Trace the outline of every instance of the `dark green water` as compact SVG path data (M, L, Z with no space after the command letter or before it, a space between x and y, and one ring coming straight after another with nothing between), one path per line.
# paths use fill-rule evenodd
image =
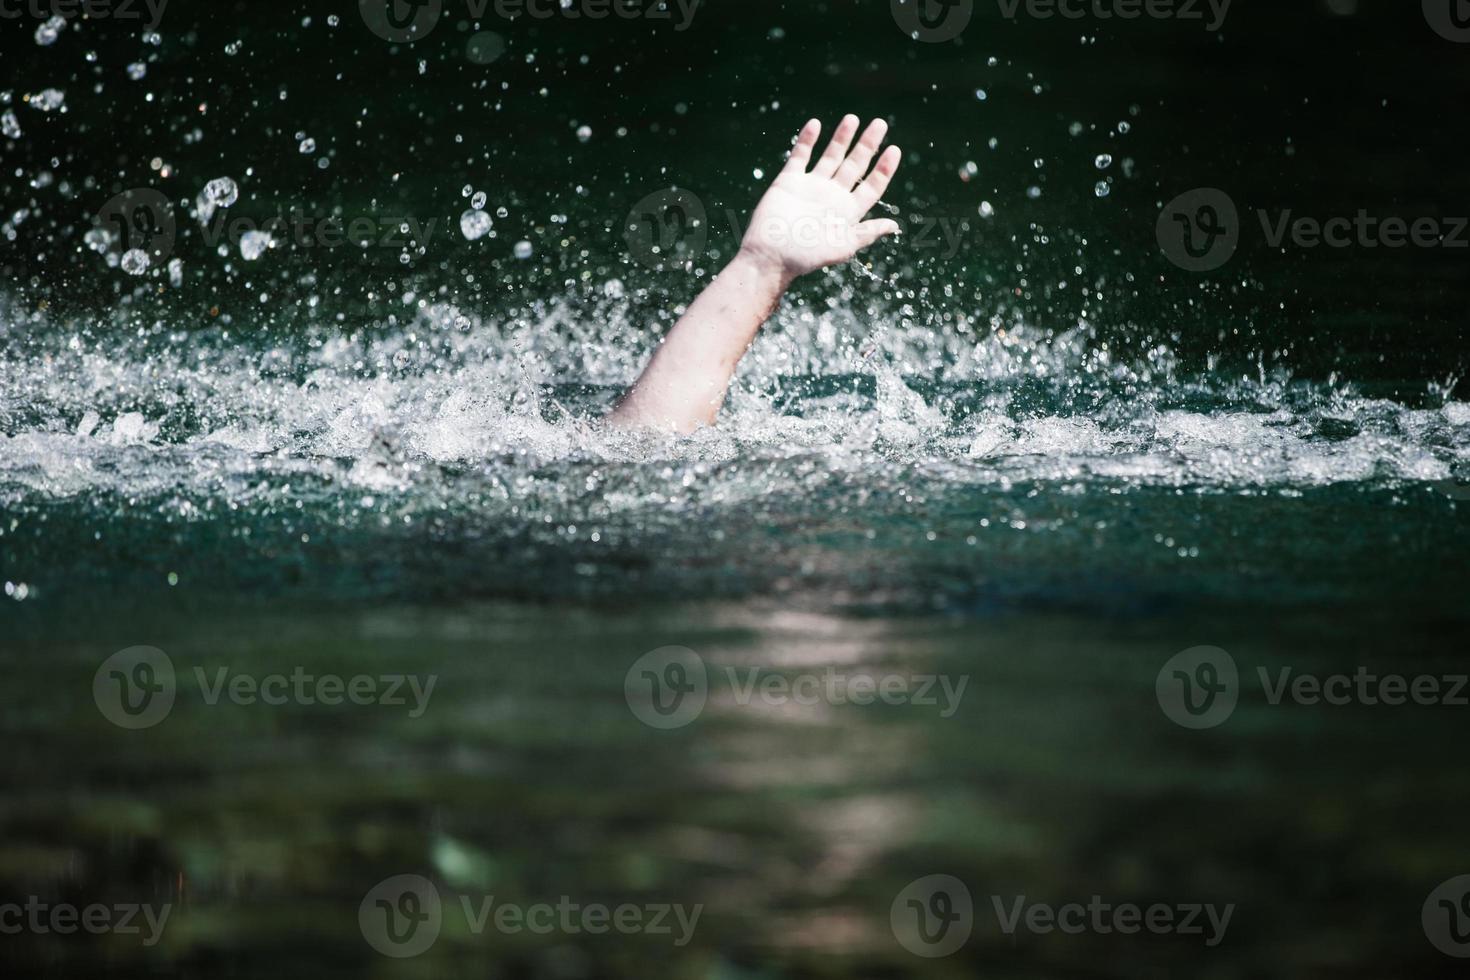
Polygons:
M0 19L0 100L23 131L0 150L0 668L0 930L8 904L169 906L161 935L0 932L6 976L763 977L1427 977L1459 970L1433 932L1462 922L1435 890L1470 869L1461 818L1470 790L1456 758L1469 708L1448 697L1466 668L1470 417L1463 393L1467 248L1272 247L1255 213L1453 219L1470 211L1460 129L1470 47L1435 35L1418 4L1241 4L1218 33L1188 22L1009 21L984 3L959 41L928 45L903 36L885 3L709 3L683 32L664 22L469 19L451 0L437 28L412 46L375 38L356 10L172 3L151 41L138 25L95 20L38 46L35 18ZM606 432L595 422L720 260L798 125L849 110L889 118L907 161L889 196L907 236L797 289L750 354L719 429L678 442ZM189 214L206 182L228 175L239 188L231 219L299 212L431 229L414 243L321 249L288 232L253 262ZM701 908L692 934L475 928L459 901ZM996 909L1026 903L1232 907L1223 935L1001 927ZM1198 186L1224 189L1241 212L1238 254L1211 274L1174 267L1155 236L1162 205ZM181 267L126 274L119 241L86 244L93 215L118 193L146 186L167 195ZM211 692L227 677L433 678L424 704L247 703ZM652 269L622 234L634 203L674 184L695 192L709 216L707 251L674 268ZM960 880L974 904L969 940L938 959L905 948L906 888L932 874ZM371 944L380 882L421 875L442 899L438 939L415 957L384 956ZM1171 657L1201 645L1228 651L1234 712L1197 731L1170 719ZM708 676L704 710L668 731L644 724L642 657L672 646L694 651ZM168 656L172 708L150 728L118 726L110 656L142 645ZM1322 703L1272 692L1287 677L1437 678L1437 704ZM831 677L896 678L916 696L893 704L747 694L751 676L799 685ZM463 188L484 192L494 236L465 240ZM951 709L915 702L925 677L966 685ZM23 101L49 87L65 91L64 112Z

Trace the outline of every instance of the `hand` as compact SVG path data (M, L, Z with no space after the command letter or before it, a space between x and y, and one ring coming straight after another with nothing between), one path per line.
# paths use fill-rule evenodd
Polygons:
M843 118L826 150L809 173L807 167L821 131L821 122L812 119L802 129L786 165L757 206L740 251L764 268L777 272L786 284L800 275L847 261L880 238L900 232L898 224L890 219L862 220L883 195L899 165L902 151L890 145L869 174L868 169L886 134L888 126L881 118L872 122L854 147L851 143L861 120L850 114Z

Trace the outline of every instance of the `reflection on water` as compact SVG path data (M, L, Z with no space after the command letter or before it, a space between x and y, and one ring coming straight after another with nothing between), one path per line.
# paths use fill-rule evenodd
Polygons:
M191 617L115 611L104 620L26 629L5 655L4 717L13 789L2 804L4 893L52 901L169 904L175 910L155 948L128 937L20 936L10 948L67 973L106 961L121 975L230 967L251 976L284 955L312 975L744 976L1205 975L1428 974L1440 963L1418 921L1425 895L1462 868L1458 815L1469 800L1442 747L1455 744L1462 708L1273 704L1256 671L1447 674L1459 661L1438 625L1405 626L1373 612L1275 615L1270 630L1231 610L1111 622L1064 616L878 620L780 612L760 603L600 612L504 605L330 614ZM1234 905L1233 919L1216 947L1197 934L1004 933L1001 923L1021 895L1030 903ZM491 896L501 905L703 906L687 945L662 935L481 930L463 912ZM1223 725L1195 732L1171 723L1154 697L1156 675L1175 652L1203 641L1226 648L1242 668L1238 707ZM88 695L102 659L140 637L166 652L178 676L174 706L155 727L125 732L105 720ZM889 923L892 902L910 882L933 873L959 878L974 899L973 936L952 958L923 960L903 948ZM358 905L377 883L402 873L426 877L443 900L441 934L417 959L381 958L362 938ZM300 675L437 678L419 717L413 702L254 704L219 687L221 678ZM689 721L662 731L643 724L624 695L628 669L651 649L686 646L708 667L707 702ZM920 690L936 676L962 692L948 716ZM854 704L852 678L893 679L887 697Z

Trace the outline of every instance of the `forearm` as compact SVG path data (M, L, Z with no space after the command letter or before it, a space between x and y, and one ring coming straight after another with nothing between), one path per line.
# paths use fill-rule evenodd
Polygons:
M869 171L888 127L883 120L874 120L854 147L859 118L845 115L823 156L807 171L822 126L816 119L804 124L782 170L756 207L739 253L694 302L669 333L636 383L609 417L612 424L684 433L715 422L737 365L794 277L845 262L880 238L900 231L891 219L862 220L881 199L902 157L897 147L888 147Z
M723 403L735 369L765 320L771 315L790 282L777 266L758 260L743 248L689 307L664 340L636 383L609 417L617 425L687 433L702 425L712 425Z

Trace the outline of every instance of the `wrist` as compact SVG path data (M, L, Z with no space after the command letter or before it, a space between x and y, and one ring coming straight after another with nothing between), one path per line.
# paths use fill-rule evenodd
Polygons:
M779 258L743 244L726 269L735 273L743 281L755 286L768 288L777 293L784 293L796 277L786 269L785 264Z

